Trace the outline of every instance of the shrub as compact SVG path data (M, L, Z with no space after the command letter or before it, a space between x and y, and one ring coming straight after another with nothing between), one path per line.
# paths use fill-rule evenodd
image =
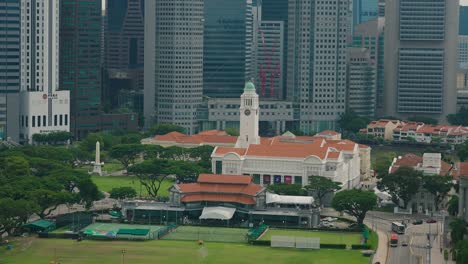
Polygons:
M337 249L346 249L346 244L320 244L320 248Z
M355 249L358 250L360 249L367 250L371 249L371 245L363 244L365 245L357 244L353 244L352 246L351 244L351 249Z

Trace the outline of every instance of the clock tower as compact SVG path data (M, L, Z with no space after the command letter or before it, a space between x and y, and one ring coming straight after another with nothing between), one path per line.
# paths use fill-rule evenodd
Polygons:
M251 82L247 82L245 86L243 94L241 95L240 116L240 133L235 147L242 148L247 148L251 144L260 144L260 138L258 134L259 128L259 101L258 94L256 93L254 84Z

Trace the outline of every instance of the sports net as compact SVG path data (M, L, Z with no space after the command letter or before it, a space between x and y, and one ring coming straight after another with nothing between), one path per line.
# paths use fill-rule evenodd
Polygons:
M160 239L167 240L188 240L195 241L199 240L215 242L247 242L247 229L231 228L200 227L194 226L180 226L175 229L171 231Z
M294 237L284 236L272 236L271 239L271 247L277 247L290 248L294 248L295 246L295 239Z
M320 238L308 237L303 237L283 236L272 236L271 239L271 247L293 248L304 249L319 249L320 247Z

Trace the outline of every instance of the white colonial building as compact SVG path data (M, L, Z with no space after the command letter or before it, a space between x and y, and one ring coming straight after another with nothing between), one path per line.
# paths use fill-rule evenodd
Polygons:
M263 186L276 183L297 184L308 185L308 176L322 176L341 183L345 189L353 188L359 184L361 177L369 176L370 165L370 148L348 140L341 140L338 133L332 135L328 132L324 134L320 133L314 136L296 136L290 133L270 138L259 138L258 133L258 116L260 112L258 98L253 84L248 82L241 97L240 118L241 129L236 147L216 147L212 154L212 172L218 174L241 175L249 175L253 177L254 182ZM361 171L361 167L369 169Z

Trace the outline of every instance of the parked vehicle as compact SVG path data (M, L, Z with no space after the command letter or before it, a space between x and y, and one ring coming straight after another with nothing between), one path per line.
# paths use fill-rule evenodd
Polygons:
M426 223L434 223L438 222L434 219L430 218L431 219L426 220Z
M413 224L414 225L420 225L424 222L420 219L418 219L414 221Z

